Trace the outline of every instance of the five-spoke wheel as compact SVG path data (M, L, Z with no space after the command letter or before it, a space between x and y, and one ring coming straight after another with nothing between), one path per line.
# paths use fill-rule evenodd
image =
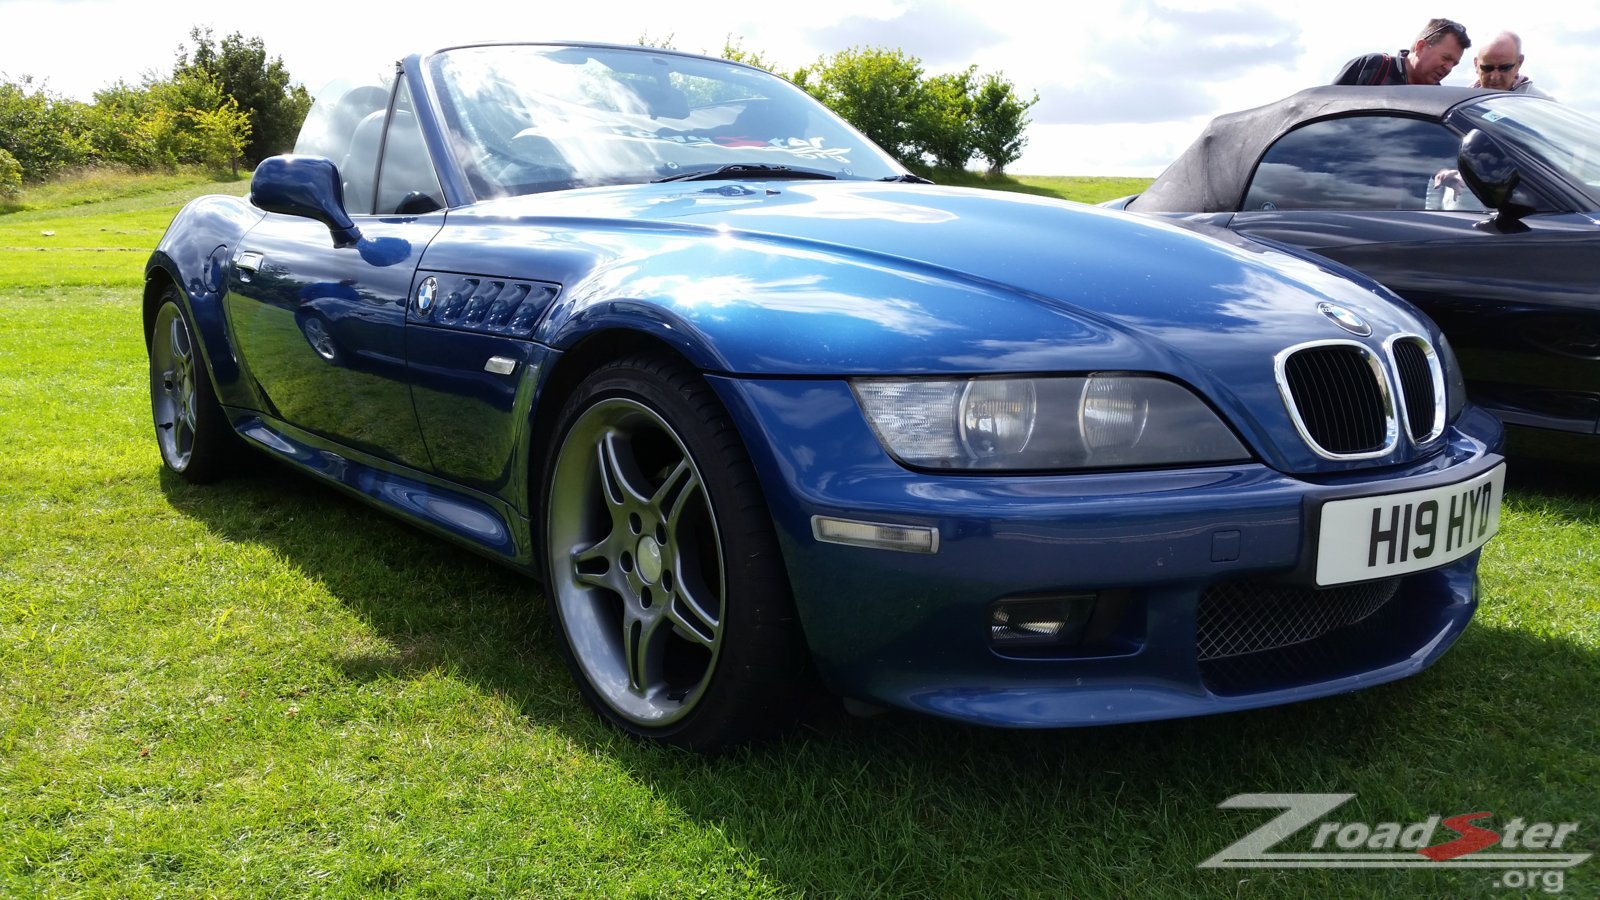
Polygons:
M743 740L792 713L786 702L797 684L800 661L788 587L768 516L744 450L713 393L695 373L666 361L645 357L604 366L581 384L566 405L545 482L548 590L569 659L588 700L617 724L634 733L703 749Z
M149 341L149 373L152 410L157 440L164 465L191 482L207 482L221 476L230 460L233 435L216 400L197 342L195 331L174 287L163 293Z

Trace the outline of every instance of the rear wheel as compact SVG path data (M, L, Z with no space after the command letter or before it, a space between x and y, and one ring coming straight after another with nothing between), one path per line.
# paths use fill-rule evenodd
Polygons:
M547 594L565 654L587 701L605 717L632 734L704 751L750 740L794 720L804 656L787 580L758 482L737 434L713 392L695 372L671 361L639 356L604 366L582 382L563 409L544 482Z
M225 473L236 453L236 439L215 396L207 368L197 342L197 334L175 288L168 287L162 296L149 343L149 372L152 410L158 446L165 466L188 481L198 483L213 481Z

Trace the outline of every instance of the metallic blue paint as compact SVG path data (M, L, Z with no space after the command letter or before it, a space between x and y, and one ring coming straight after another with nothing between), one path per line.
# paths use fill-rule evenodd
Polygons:
M525 511L530 489L529 433L535 392L551 351L528 341L440 329L427 331L419 328L410 330L409 380L417 418L436 473L459 484L491 493ZM493 357L515 362L515 371L502 375L485 370L486 362Z
M363 234L356 245L335 248L315 220L270 214L238 242L226 306L233 343L246 361L264 402L264 411L346 445L417 468L428 469L429 462L415 419L406 371L406 313L418 259L445 219L442 213L401 220L364 217ZM239 264L248 253L258 256L255 272Z
M419 56L401 64L449 209L416 217L340 217L332 167L290 159L265 164L257 197L280 211L268 214L235 198L205 198L180 211L146 268L153 287L164 277L184 289L219 395L238 431L256 446L408 520L524 571L535 571L540 456L565 390L597 362L645 346L671 350L706 374L752 458L774 521L807 641L823 678L843 695L970 721L1026 727L1121 721L1242 709L1343 691L1409 674L1431 663L1462 631L1474 610L1476 556L1402 579L1398 624L1351 658L1347 673L1235 694L1211 690L1197 673L1194 610L1209 586L1246 580L1307 584L1322 502L1459 482L1499 464L1500 425L1469 407L1437 441L1370 460L1332 460L1316 455L1296 431L1274 380L1273 355L1300 342L1353 338L1317 309L1324 302L1348 310L1372 327L1371 350L1398 332L1440 339L1430 321L1361 275L1266 246L1071 204L987 191L850 181L684 182L579 189L479 202L456 164ZM1254 462L1146 471L953 475L907 470L888 457L849 389L850 377L1072 373L1148 371L1188 385L1240 435ZM986 609L997 598L1046 592L1113 594L1127 608L1110 637L1048 657L999 654L990 643ZM814 515L924 527L938 532L938 553L910 554L817 542L810 521ZM431 309L413 303L426 278L440 286Z
M1164 372L1194 387L1216 404L1256 453L1288 472L1326 471L1330 465L1293 436L1271 369L1260 362L1291 343L1351 336L1316 310L1322 300L1353 309L1377 331L1364 342L1375 350L1395 331L1437 336L1432 324L1353 272L1336 276L1327 265L1245 242L1224 245L1186 229L1122 217L1085 207L971 190L837 182L804 184L780 183L734 200L684 184L566 192L500 201L457 215L427 256L429 266L460 271L474 255L487 272L505 272L519 250L528 260L524 273L567 285L535 338L552 346L571 347L589 334L619 327L647 330L705 370L756 375L912 375L1125 370ZM487 247L463 242L484 217L489 221ZM519 239L507 235L509 217L520 215L533 227ZM1227 334L1232 353L1217 354L1218 334ZM1414 458L1421 452L1402 446L1394 461ZM580 208L597 217L574 229ZM1361 468L1358 461L1331 464L1335 468Z
M189 304L209 370L216 383L219 400L225 404L249 403L239 389L241 371L231 343L227 340L221 306L228 267L221 262L228 258L238 239L263 218L265 214L234 197L213 195L193 200L178 212L146 264L146 280L154 283L163 278L177 285ZM156 307L147 301L144 324L147 335L153 325ZM147 300L153 300L160 291L147 291Z

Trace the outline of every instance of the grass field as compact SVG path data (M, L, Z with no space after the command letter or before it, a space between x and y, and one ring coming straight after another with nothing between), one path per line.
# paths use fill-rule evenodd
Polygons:
M1352 792L1339 820L1372 823L1492 811L1496 830L1512 818L1581 823L1565 851L1600 851L1600 705L1600 498L1590 486L1518 478L1483 566L1484 603L1472 628L1436 668L1408 681L1300 706L1190 721L1044 733L993 732L894 714L871 719L827 718L782 742L710 760L636 744L612 733L585 710L558 657L536 586L304 479L270 469L203 490L163 474L152 437L137 299L143 260L182 198L204 191L243 192L243 183L162 185L133 181L79 204L71 189L0 219L0 738L0 896L421 896L1268 897L1508 896L1492 870L1199 870L1196 865L1271 817L1216 805L1240 792ZM1566 894L1600 896L1600 864L1592 860L1564 874ZM1129 192L1102 184L1093 200ZM1082 188L1052 178L1039 189Z

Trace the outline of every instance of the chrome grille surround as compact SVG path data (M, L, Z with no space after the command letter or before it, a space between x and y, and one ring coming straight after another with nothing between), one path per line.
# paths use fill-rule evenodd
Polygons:
M1276 382L1293 424L1303 439L1318 455L1331 460L1357 460L1383 457L1393 452L1399 444L1400 428L1394 392L1385 362L1367 345L1351 340L1322 340L1295 345L1280 351L1274 358ZM1334 403L1353 398L1350 394L1372 391L1368 409L1353 412L1367 421L1355 423L1370 430L1379 437L1360 449L1329 449L1323 442L1331 437L1327 416L1316 410L1316 405ZM1296 376L1290 369L1312 361L1314 357L1350 369L1352 361L1359 361L1352 372L1335 372L1321 379L1325 385L1342 391L1344 396L1321 395L1314 386L1302 384L1306 378Z
M1385 340L1385 348L1392 361L1399 388L1401 415L1411 439L1417 445L1427 444L1443 435L1446 422L1446 389L1442 364L1438 352L1424 336L1412 334L1396 334Z

